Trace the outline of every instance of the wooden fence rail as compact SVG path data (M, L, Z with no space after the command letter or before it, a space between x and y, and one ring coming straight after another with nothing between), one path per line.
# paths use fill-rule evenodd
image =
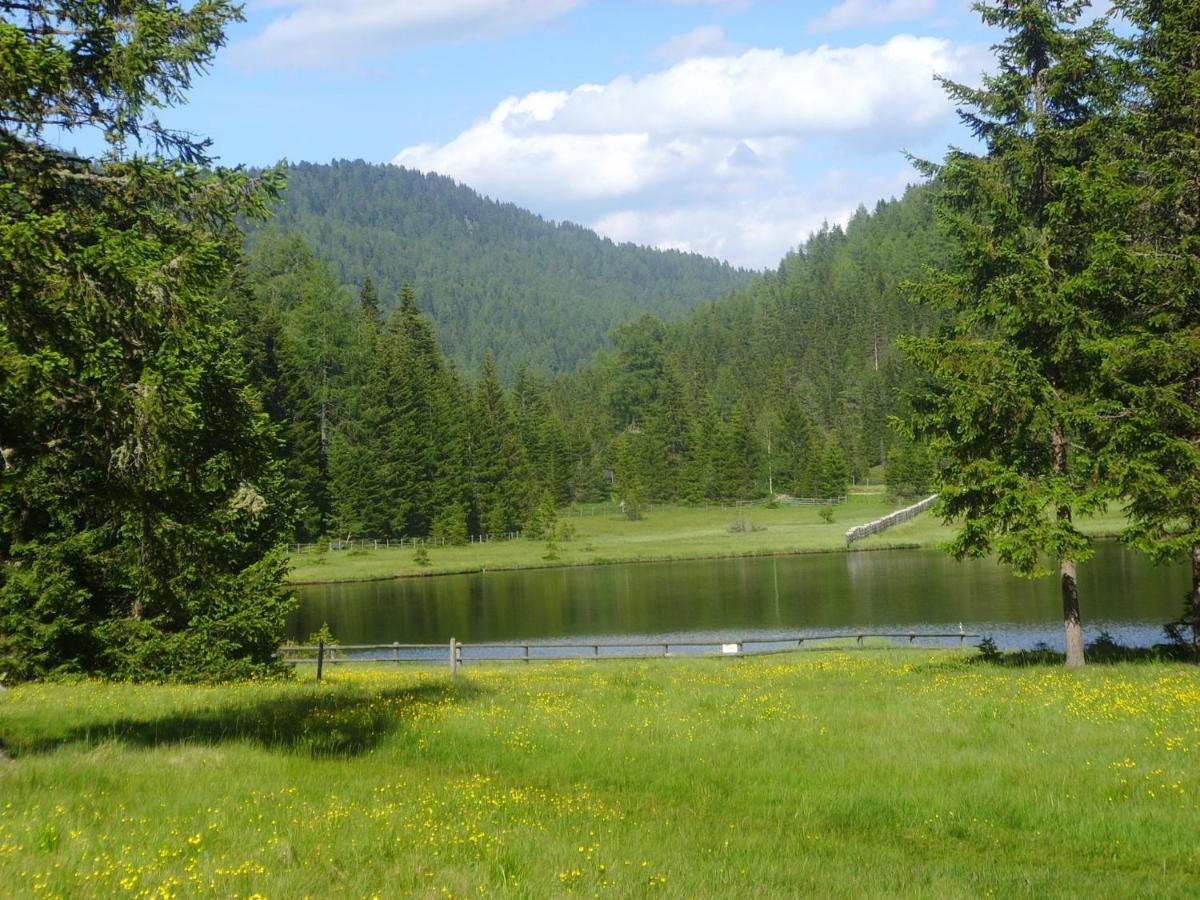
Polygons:
M850 528L846 534L846 544L848 548L853 542L880 532L890 527L912 519L932 506L939 498L939 494L934 494L914 504L896 511L866 524Z
M333 551L342 551L358 549L366 550L371 549L409 548L443 546L455 542L444 538L423 537L409 537L407 538L389 538L333 539L328 542L328 550ZM514 531L505 533L492 533L477 535L469 535L459 543L463 545L520 539L522 531ZM289 553L298 553L318 549L320 544L315 541L305 543L293 543L286 545Z
M670 657L674 655L696 656L750 656L801 650L807 642L813 649L841 649L820 647L821 642L853 640L859 648L867 638L906 639L911 644L924 639L956 640L961 648L967 638L979 638L979 634L960 630L940 632L903 631L858 631L751 638L739 637L706 639L620 640L564 642L484 642L465 644L453 638L446 644L418 644L406 643L334 645L282 646L279 652L282 661L297 664L316 664L318 680L326 665L386 662L449 665L451 676L467 662L536 661Z

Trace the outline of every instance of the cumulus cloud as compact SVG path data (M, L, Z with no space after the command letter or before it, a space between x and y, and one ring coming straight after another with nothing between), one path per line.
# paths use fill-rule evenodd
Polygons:
M837 170L827 173L815 185L803 188L790 184L773 190L724 198L709 198L684 207L658 207L639 209L618 209L595 218L589 225L612 239L708 255L751 268L774 268L788 251L795 248L825 223L844 224L864 198L878 199L900 194L906 185L919 181L919 174L906 165L889 175L864 178L861 173Z
M247 67L341 68L363 59L422 44L449 43L501 35L531 27L561 15L578 5L579 0L413 0L404 3L393 0L269 0L267 5L291 10L268 24L258 36L230 48L234 59Z
M917 18L931 14L936 9L936 0L845 0L810 24L809 29L813 33L832 32L858 26L873 25Z
M673 36L657 48L652 54L657 58L672 62L703 56L720 56L738 54L744 49L743 45L728 41L722 27L710 25L697 28L689 32Z
M487 118L443 144L421 144L404 148L393 160L396 164L450 175L482 191L544 211L586 207L592 211L592 223L615 238L712 252L741 264L770 265L821 219L843 212L830 195L801 193L793 170L804 147L813 140L840 142L845 153L872 154L882 146L889 155L948 125L952 110L932 74L959 76L964 55L946 40L898 36L883 44L844 48L822 47L792 54L755 48L739 55L689 59L638 79L624 77L567 91L546 91L504 99ZM724 222L724 244L715 229ZM848 196L862 184L847 187Z

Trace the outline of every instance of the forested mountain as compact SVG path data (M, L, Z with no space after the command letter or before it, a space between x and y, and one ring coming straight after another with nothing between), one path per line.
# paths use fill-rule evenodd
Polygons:
M902 444L889 428L888 417L902 411L902 392L912 377L893 346L897 336L928 331L938 314L907 302L901 285L944 261L948 250L934 223L931 200L934 187L911 187L902 199L879 203L871 214L860 208L845 228L828 226L783 260L777 271L759 277L743 289L668 323L646 316L615 330L612 347L583 372L560 381L559 407L577 443L589 442L598 466L612 462L611 435L622 434L625 466L651 497L759 496L771 489L809 496L828 494L838 484L840 467L859 477L892 451L896 469L905 468L919 449Z
M242 282L236 286L246 358L267 410L281 426L288 477L300 510L297 534L306 539L328 532L354 536L427 535L464 540L467 534L536 530L555 506L572 500L621 499L635 516L641 500L701 500L764 497L770 493L832 498L888 455L891 470L911 472L904 483L914 491L922 486L920 451L898 440L887 419L902 410L902 390L912 379L893 349L896 336L928 331L936 314L907 304L900 286L945 256L932 219L931 188L923 187L855 215L846 228L828 226L783 260L777 271L758 277L740 291L668 322L645 314L612 330L612 346L577 371L552 378L520 365L505 390L495 362L486 354L475 378L465 378L439 348L436 326L420 309L420 294L406 287L389 314L372 275L351 290L298 234L261 233L249 252Z
M298 513L295 534L306 540L328 533L355 536L431 536L464 542L469 534L528 531L541 505L551 508L570 499L574 464L543 380L521 369L510 391L504 390L491 357L486 357L472 386L443 355L430 319L418 310L416 294L406 287L392 311L386 314L370 279L355 293L340 286L328 263L318 259L301 237L270 234L258 241L231 293L250 378L279 429L288 485Z
M288 188L269 229L302 235L318 257L331 263L337 280L356 289L368 276L374 281L385 309L391 309L405 284L412 287L422 310L430 313L445 352L467 370L476 371L490 352L503 379L509 380L522 364L548 372L570 371L601 347L609 330L645 312L669 318L745 284L752 274L699 255L615 243L575 224L549 222L514 205L492 201L446 177L385 165L339 161L326 165L303 163L287 167ZM264 232L260 229L249 233L248 244L252 249Z

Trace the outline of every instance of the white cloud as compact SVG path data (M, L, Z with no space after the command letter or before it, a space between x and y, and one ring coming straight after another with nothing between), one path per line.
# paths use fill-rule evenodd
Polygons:
M730 198L725 202L699 202L685 208L618 209L601 216L590 223L595 230L615 240L705 254L753 268L774 268L784 256L824 224L845 224L861 202L871 205L875 199L898 195L906 185L920 181L917 172L906 166L888 176L864 178L858 173L831 171L815 185L804 189L791 184L780 191Z
M264 5L288 8L289 12L270 22L258 36L230 48L233 58L246 67L343 68L362 59L421 44L457 42L506 34L534 26L564 14L579 4L577 0L391 0L270 0Z
M699 27L689 32L672 36L652 53L657 58L672 62L703 56L720 56L738 54L744 49L743 45L727 40L723 27L711 25Z
M608 83L506 98L484 119L444 144L421 144L403 149L392 161L403 166L447 174L491 195L579 220L582 207L601 231L621 239L666 246L683 246L749 265L771 265L824 217L837 217L862 198L863 183L846 184L841 194L801 190L795 169L807 143L833 139L847 153L893 157L900 148L913 145L951 123L951 108L932 74L960 75L963 53L943 39L897 36L884 44L797 52L754 49L737 56L692 58L639 79L622 77Z
M936 0L845 0L810 24L809 29L813 33L833 32L853 27L879 24L913 19L931 14L936 8Z

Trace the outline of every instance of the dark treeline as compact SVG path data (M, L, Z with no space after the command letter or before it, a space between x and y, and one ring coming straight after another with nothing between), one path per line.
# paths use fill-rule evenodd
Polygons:
M328 262L340 284L356 287L371 277L389 311L404 286L412 286L420 308L432 315L442 347L460 366L476 372L490 353L506 382L524 365L548 372L572 371L602 346L609 330L645 311L669 318L745 284L752 274L699 255L616 243L578 225L550 222L512 204L495 202L443 176L359 161L336 161L327 165L301 163L287 167L288 191L276 208L271 229L250 232L247 245L253 248L273 230L299 234Z
M418 310L414 291L403 288L388 315L373 282L366 280L356 295L341 288L329 265L318 260L300 237L263 236L249 257L245 281L240 287L240 325L251 375L272 418L280 424L288 480L298 506L296 534L306 540L325 533L382 536L435 536L456 542L477 533L500 533L525 528L542 503L557 505L571 498L571 460L561 425L551 411L545 382L522 371L508 392L502 387L495 364L487 357L472 384L442 354L430 318Z
M281 424L288 478L300 506L297 536L427 536L461 541L469 534L530 530L554 506L573 501L621 500L633 516L642 502L764 498L781 492L804 497L837 497L892 452L893 471L905 469L905 450L887 426L908 377L892 346L897 334L923 331L931 315L905 303L898 287L942 253L931 219L929 188L913 188L903 199L858 212L845 229L830 226L737 294L706 305L673 322L645 315L612 331L610 348L577 373L551 376L520 365L506 386L490 355L469 379L443 354L434 325L410 286L389 299L369 275L355 292L342 287L331 265L317 258L301 236L262 232L250 251L242 297L242 335L254 380L272 417ZM911 473L900 492L917 492L928 479Z

